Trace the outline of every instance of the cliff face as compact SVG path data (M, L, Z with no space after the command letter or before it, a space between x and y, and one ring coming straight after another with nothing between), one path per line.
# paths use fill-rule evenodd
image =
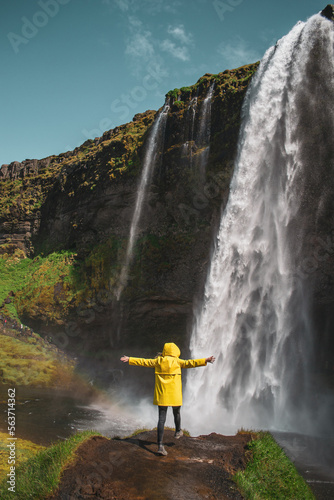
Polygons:
M257 68L256 64L214 75L205 75L194 86L171 91L167 96L170 107L163 137L159 138L160 147L154 161L154 168L139 224L139 230L127 283L119 302L114 298L125 253L150 128L157 115L153 110L135 116L132 122L105 133L102 137L87 141L73 151L39 161L33 160L2 166L0 173L1 204L0 209L0 251L13 272L25 259L26 277L12 287L15 307L21 320L39 332L52 337L60 346L86 356L99 352L110 352L124 347L149 346L151 350L159 349L167 337L186 347L188 329L192 316L194 297L202 291L215 229L218 223L222 206L226 203L237 143L242 103L251 77Z
M195 85L171 91L166 96L170 107L164 129L157 134L158 148L153 161L153 170L144 199L132 260L120 300L117 296L138 189L152 129L159 112L149 111L134 117L133 121L104 133L102 137L86 141L81 147L58 156L3 165L0 170L0 318L14 317L48 337L58 346L101 368L101 373L125 347L134 355L144 350L152 354L160 350L165 340L177 342L186 354L194 304L202 294L213 242L222 210L226 204L236 151L242 106L248 84L258 65L254 64L215 75L204 75ZM308 239L304 242L303 259L296 266L298 279L313 294L314 324L318 364L322 369L331 370L334 348L332 332L333 318L332 307L334 292L332 219L333 214L331 173L315 169L318 134L314 136L302 154L307 167L301 183L307 183L301 209L291 230L296 235L299 230L298 220L309 220ZM300 103L300 129L307 126L302 114L310 101L306 95ZM325 107L313 122L320 131L328 114ZM122 375L119 369L102 375L115 383ZM324 134L329 166L332 158L332 143ZM316 79L318 73L312 65L309 76ZM321 82L315 82L314 87L321 89Z

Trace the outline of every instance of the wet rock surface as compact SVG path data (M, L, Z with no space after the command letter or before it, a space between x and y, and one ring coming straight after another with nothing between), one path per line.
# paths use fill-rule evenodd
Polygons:
M205 436L193 437L184 436L177 441L174 437L174 432L165 429L164 445L168 453L165 457L157 454L156 431L143 432L134 437L120 440L115 439L111 440L98 436L92 438L78 448L76 461L64 471L58 491L48 500L79 499L97 498L110 500L161 499L243 499L231 478L237 470L244 469L246 464L246 445L251 438L251 434L239 434L235 436L225 436L213 433Z

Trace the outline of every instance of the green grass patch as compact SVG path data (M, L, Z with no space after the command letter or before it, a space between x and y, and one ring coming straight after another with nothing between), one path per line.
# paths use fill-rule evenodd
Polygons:
M60 360L56 352L46 345L44 340L35 334L23 340L6 335L0 334L1 351L0 364L0 382L6 384L25 385L43 387L69 387L73 382L74 363L66 363Z
M175 101L174 102L173 104L175 104L173 105L180 109L184 107L184 102L179 100Z
M27 317L31 319L53 324L62 325L73 309L84 301L94 301L96 294L103 290L108 290L113 286L119 271L119 253L126 242L112 236L106 241L93 247L84 259L78 261L76 255L70 249L51 253L45 256L40 255L32 259L26 257L21 250L16 250L13 255L6 253L0 254L0 304L4 303L10 292L14 292L9 302L3 306L2 313L5 317L15 318L18 322Z
M18 318L20 314L28 313L30 317L34 317L35 304L37 304L51 317L45 319L59 319L67 306L69 299L70 301L68 284L71 267L74 257L71 251L56 252L44 257L39 256L34 259L26 258L19 249L13 255L3 254L0 257L0 305L5 300L11 290L15 295L15 301L5 305L3 312L7 316ZM53 307L47 308L51 301Z
M8 490L8 486L5 478L0 485L0 496L2 500L11 500L14 498L17 500L26 500L30 499L37 500L43 500L53 493L58 487L63 469L75 460L75 453L78 447L84 442L93 436L101 434L93 431L85 431L74 435L64 441L58 442L44 450L38 452L16 468L16 485L15 494Z
M69 283L70 279L71 266L74 260L73 252L69 251L54 252L46 257L37 257L33 260L25 259L21 265L26 269L27 274L15 297L15 304L19 315L23 316L27 315L31 318L41 318L46 321L61 322L68 312L69 302L73 297L71 288Z
M247 465L245 470L237 472L233 478L242 494L248 500L288 500L315 500L315 497L306 483L297 471L295 467L283 451L268 432L261 432L249 443L248 447L251 458Z
M16 438L16 452L15 461L17 466L21 464L28 459L34 456L38 452L46 448L45 447L24 439ZM6 478L9 471L8 458L8 449L7 445L9 441L8 440L9 435L0 431L0 481Z

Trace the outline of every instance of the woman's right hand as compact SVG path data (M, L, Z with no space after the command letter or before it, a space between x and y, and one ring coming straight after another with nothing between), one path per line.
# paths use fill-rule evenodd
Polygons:
M214 363L215 359L215 357L213 356L206 358L206 362L213 363Z
M125 363L129 361L129 357L124 355L120 358L121 361Z

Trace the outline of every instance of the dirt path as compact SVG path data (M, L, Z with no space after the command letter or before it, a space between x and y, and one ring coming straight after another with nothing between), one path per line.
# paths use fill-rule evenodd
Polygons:
M106 499L111 500L150 500L243 499L230 478L233 473L245 467L246 461L245 453L247 443L251 437L248 433L235 436L224 436L214 433L207 436L191 437L184 436L177 441L172 431L166 430L164 440L168 456L157 456L156 431L143 432L135 437L119 440L112 440L97 436L92 438L79 447L76 462L64 471L58 492L48 500Z

